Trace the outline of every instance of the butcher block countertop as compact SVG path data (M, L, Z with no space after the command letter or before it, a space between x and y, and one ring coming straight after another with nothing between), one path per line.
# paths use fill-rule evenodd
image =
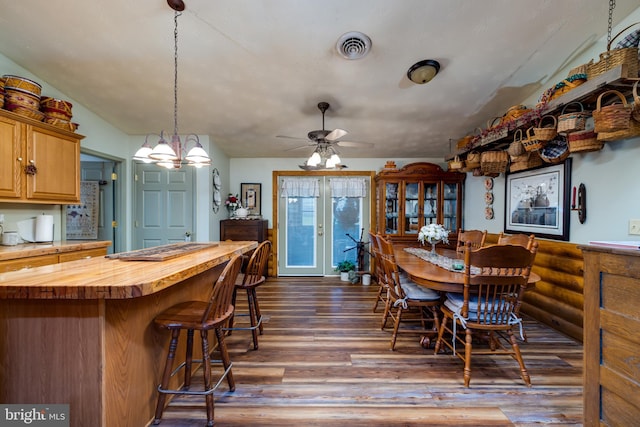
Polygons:
M136 261L105 257L97 257L44 266L12 272L0 273L0 299L122 299L135 298L153 294L226 262L235 254L243 254L257 247L257 241L227 241L204 246L201 250L161 261ZM33 245L33 251L46 250L42 245ZM57 246L53 244L51 249L62 249L64 245Z
M44 255L53 255L63 253L94 249L105 248L111 245L111 241L79 240L73 240L69 241L57 241L50 243L33 243L21 244L13 246L4 246L0 245L0 261L11 260Z

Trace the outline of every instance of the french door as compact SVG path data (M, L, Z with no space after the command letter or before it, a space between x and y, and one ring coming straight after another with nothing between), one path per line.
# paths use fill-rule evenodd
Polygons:
M278 188L278 239L279 245L278 274L282 276L313 276L336 275L335 266L343 260L351 260L357 263L357 246L364 230L364 239L368 240L370 209L370 177L366 175L358 178L363 181L366 188L364 197L349 197L336 194L335 187L331 185L331 180L340 178L329 176L297 177L280 177ZM284 180L305 180L306 184L314 186L311 194L303 192L283 195ZM365 265L358 268L364 269Z

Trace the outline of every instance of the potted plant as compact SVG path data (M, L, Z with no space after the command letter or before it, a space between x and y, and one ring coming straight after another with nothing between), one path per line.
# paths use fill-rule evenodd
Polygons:
M345 260L338 263L335 269L335 271L339 271L340 272L340 276L342 281L349 281L349 272L351 271L355 271L356 266L354 262L350 260Z

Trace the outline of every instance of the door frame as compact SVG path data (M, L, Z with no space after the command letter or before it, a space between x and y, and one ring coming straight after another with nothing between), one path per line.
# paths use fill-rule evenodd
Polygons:
M277 278L279 271L278 240L279 236L278 198L279 194L279 187L278 182L280 177L312 177L316 176L341 177L369 176L371 185L369 190L370 192L369 220L370 228L377 224L377 213L376 209L377 205L377 194L375 182L376 171L344 171L340 170L334 171L329 170L321 171L278 171L274 170L272 173L272 222L273 229L272 236L272 253L274 265L274 274Z
M126 250L127 244L125 236L127 232L127 224L125 211L126 201L126 195L124 190L127 184L125 173L123 171L125 159L107 154L87 148L81 147L81 161L83 161L82 154L93 158L97 161L114 162L114 171L116 178L113 189L113 201L114 205L113 210L114 219L117 224L114 230L114 242L112 242L113 252L116 253ZM63 234L67 231L63 229Z

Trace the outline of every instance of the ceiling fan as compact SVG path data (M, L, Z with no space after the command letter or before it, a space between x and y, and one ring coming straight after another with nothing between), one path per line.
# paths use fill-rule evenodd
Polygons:
M339 139L349 133L342 129L337 128L331 131L325 129L325 112L329 109L330 104L326 102L318 102L318 108L322 114L322 129L309 131L307 135L309 143L305 145L289 149L292 150L314 146L316 147L310 158L305 165L300 165L300 169L309 170L338 169L347 167L341 164L338 154L337 147L372 147L374 144L361 142L340 141ZM279 135L276 137L294 139L304 139L302 138Z

